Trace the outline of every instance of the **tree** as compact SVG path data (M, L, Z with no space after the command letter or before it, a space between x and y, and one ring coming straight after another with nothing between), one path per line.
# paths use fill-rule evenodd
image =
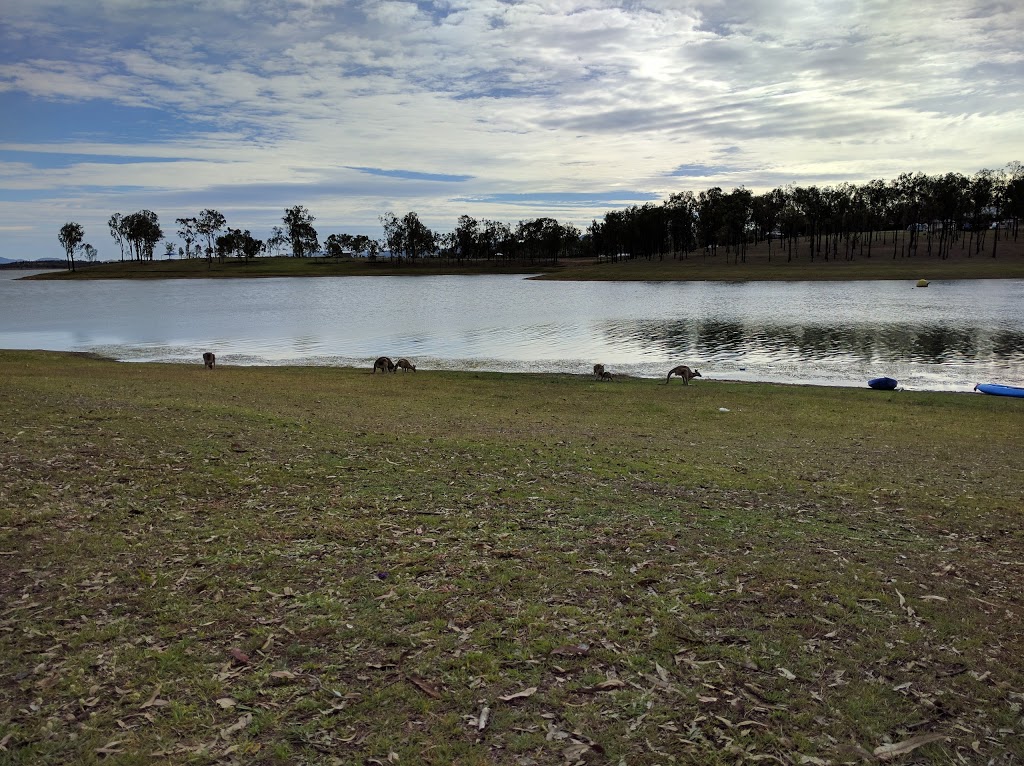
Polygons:
M198 227L199 225L198 219L194 218L179 218L175 220L179 225L178 235L185 243L184 253L186 258L192 258L192 243L196 241L200 235Z
M165 254L167 261L172 259L177 249L173 242L169 241L165 243Z
M331 257L341 257L347 252L353 249L354 236L347 234L332 234L324 241L324 248L327 255Z
M95 263L98 253L97 249L90 244L86 243L80 247L86 260L89 264Z
M121 228L123 235L135 253L136 260L152 260L155 244L163 238L163 233L156 213L148 210L143 210L124 217Z
M205 237L207 242L207 246L206 251L208 260L212 259L216 235L226 227L226 220L223 214L216 210L212 209L205 209L200 214L196 222L195 228L197 233Z
M121 261L124 261L125 247L125 240L123 234L123 216L119 213L113 213L108 221L108 225L111 235L119 245L121 253Z
M295 206L286 210L283 219L294 257L305 257L316 253L320 247L317 233L312 224L315 219L304 206Z
M266 243L266 248L269 253L274 256L278 255L288 241L287 237L282 227L278 226L274 226L271 230L271 234Z
M479 221L468 215L461 215L458 220L458 225L453 233L454 237L454 249L459 260L466 258L476 258L480 249L481 232Z
M69 270L75 271L74 256L74 252L82 242L84 237L84 229L80 224L72 222L68 222L60 229L59 238L60 243L64 247Z
M378 218L384 230L384 242L392 257L400 259L404 251L404 228L401 221L393 213L389 211Z
M435 237L433 232L422 223L415 212L409 212L402 220L402 224L405 231L404 241L407 255L414 264L417 257L433 252L435 248Z
M227 256L236 256L246 261L257 256L265 247L263 242L252 237L249 230L243 231L229 227L224 235L218 236L216 240L216 250L218 257L222 262Z

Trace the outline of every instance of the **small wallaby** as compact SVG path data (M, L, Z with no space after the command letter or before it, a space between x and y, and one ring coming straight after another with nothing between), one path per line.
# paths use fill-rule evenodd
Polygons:
M613 381L613 374L609 371L602 370L600 377L601 380Z
M399 358L395 364L397 368L401 368L404 372L410 370L414 372L416 371L416 366L409 361L408 359L404 358Z
M216 361L215 354L211 352L204 352L202 356L206 368L213 369Z
M394 373L396 370L396 365L390 358L381 356L375 361L373 367L372 374L376 372L379 368L383 372L387 373L388 372Z
M672 376L676 375L682 378L685 385L688 385L690 380L697 377L702 377L701 373L697 370L691 370L688 366L680 365L669 371L666 380L666 384L668 384Z

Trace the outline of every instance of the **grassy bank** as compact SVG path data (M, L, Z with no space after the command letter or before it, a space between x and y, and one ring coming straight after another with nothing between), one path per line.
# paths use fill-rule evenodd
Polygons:
M978 395L852 390L698 381L687 387L640 379L603 383L577 376L421 372L386 376L350 368L245 368L113 363L77 355L0 351L0 763L333 763L466 764L843 763L912 750L914 763L1007 763L1024 758L1024 626L1022 622L1024 401Z
M892 242L877 244L870 258L860 255L850 260L838 258L810 260L805 241L798 244L791 262L777 240L769 250L768 242L750 247L742 264L722 248L715 257L698 252L684 256L597 263L594 258L561 260L558 264L527 263L498 266L487 262L448 262L443 259L420 259L416 264L388 260L307 258L260 258L247 262L230 259L226 261L184 260L111 263L80 267L76 272L58 271L37 275L31 279L131 279L352 276L413 276L447 274L538 274L542 279L640 281L806 280L921 279L1024 278L1024 241L1000 241L997 258L990 257L990 248L978 255L955 245L945 261L926 254L923 243L914 256L892 258Z

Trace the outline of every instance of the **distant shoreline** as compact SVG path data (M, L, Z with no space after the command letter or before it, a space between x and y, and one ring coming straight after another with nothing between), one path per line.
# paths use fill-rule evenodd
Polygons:
M53 266L53 261L37 266L3 264L0 268L48 269L46 273L26 277L35 280L146 279L206 279L283 277L368 276L420 276L518 274L532 279L582 281L806 281L1010 279L1024 278L1024 239L999 241L996 258L988 247L982 253L954 245L946 258L929 255L924 243L915 252L894 250L893 243L876 243L869 254L851 251L849 257L840 252L827 259L819 255L811 261L806 243L796 242L792 248L779 241L748 246L743 256L722 247L713 255L701 251L615 260L589 258L508 262L438 258L403 259L262 257L246 261L234 259L208 261L201 259L146 261L119 261L94 264L77 264L75 273Z

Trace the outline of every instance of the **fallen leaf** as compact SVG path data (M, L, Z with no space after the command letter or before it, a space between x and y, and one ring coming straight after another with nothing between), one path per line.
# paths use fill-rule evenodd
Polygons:
M482 709L477 719L477 728L480 732L485 728L488 722L489 717L490 713L490 708L486 706L482 708Z
M515 693L499 697L500 701L514 701L512 700L527 698L533 695L538 691L538 687L530 687Z
M873 754L880 760L888 760L908 753L919 747L929 743L945 739L946 735L938 733L932 733L917 736L900 742L879 746L874 749Z
M576 743L567 747L563 752L563 757L567 763L575 763L578 761L591 749L589 745L581 743Z
M223 697L216 700L216 704L220 706L223 709L228 709L233 707L237 705L237 701L232 698L228 697Z
M780 675L788 680L796 680L797 676L786 668L782 667L778 667L777 669Z
M249 656L244 652L236 648L229 649L229 655L237 662L244 665L249 664L250 660Z
M269 674L271 678L280 679L284 679L288 680L293 679L297 677L293 672L285 670L281 670L279 671L274 671Z
M158 684L155 690L149 699L141 705L139 709L145 709L149 707L158 707L165 706L169 704L168 700L158 699L161 688L161 684Z
M423 679L413 675L406 676L410 682L428 696L435 699L440 699L441 695L434 687Z
M245 728L252 720L252 713L246 713L238 719L236 723L220 731L221 738L226 740L239 731Z
M579 691L586 693L592 693L609 691L620 688L625 687L625 682L619 679L609 679L593 686L580 689Z
M124 752L118 748L118 746L124 742L120 740L114 740L101 747L96 749L96 754L107 755L118 754Z

